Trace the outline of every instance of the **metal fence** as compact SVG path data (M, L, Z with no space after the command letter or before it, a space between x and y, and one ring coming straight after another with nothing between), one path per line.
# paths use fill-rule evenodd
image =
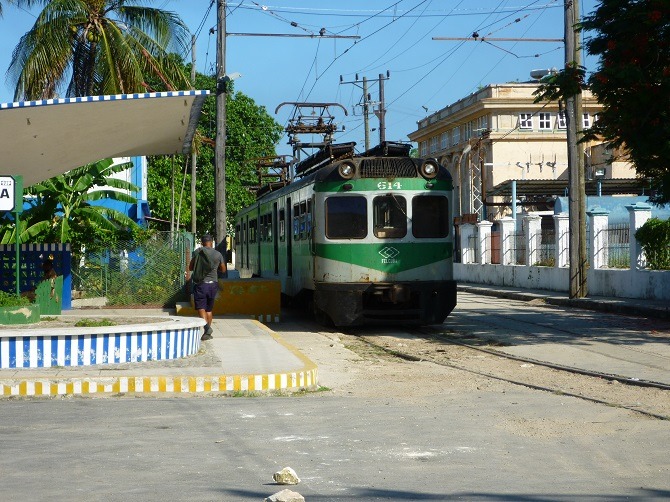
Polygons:
M184 273L188 264L193 243L193 237L187 233L158 232L139 243L131 241L121 242L113 248L99 253L85 253L79 256L73 256L72 271L73 289L77 298L102 298L106 306L146 306L163 307L172 306L184 296Z
M511 239L510 244L511 244L510 249L511 254L514 260L514 264L521 265L526 265L526 239L525 235L522 231L521 233L511 233L508 237Z
M606 231L607 253L608 268L616 268L625 269L630 268L630 224L619 224L609 225Z
M554 266L556 258L555 229L553 228L542 228L540 241L538 266Z

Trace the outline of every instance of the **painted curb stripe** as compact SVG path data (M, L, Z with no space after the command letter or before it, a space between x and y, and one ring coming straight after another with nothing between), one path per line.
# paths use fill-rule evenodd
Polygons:
M314 388L317 382L318 370L315 366L295 372L277 374L200 376L88 377L83 378L51 379L46 378L25 380L9 379L0 382L0 396L7 397L15 396L26 397L50 397L70 395L82 396L131 393L152 394L172 393L185 394L197 394L215 392L227 393L232 392L257 392Z

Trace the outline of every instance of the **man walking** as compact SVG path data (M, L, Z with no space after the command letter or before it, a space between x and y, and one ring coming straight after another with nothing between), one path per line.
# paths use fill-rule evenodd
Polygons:
M223 273L227 272L226 261L220 252L213 248L213 240L210 234L204 234L201 239L202 247L195 251L189 265L189 269L192 273L194 304L199 316L206 322L205 328L201 340L209 340L213 338L211 325L213 317L212 311L216 295L218 291L218 283L217 272L219 271Z

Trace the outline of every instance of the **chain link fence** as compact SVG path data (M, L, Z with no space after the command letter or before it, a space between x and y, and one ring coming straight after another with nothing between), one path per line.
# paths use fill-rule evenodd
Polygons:
M157 232L141 242L127 241L119 242L114 248L99 252L91 253L85 252L72 258L73 299L97 299L96 305L125 307L132 306L171 307L185 298L184 285L184 274L187 268L194 242L192 234L186 233Z

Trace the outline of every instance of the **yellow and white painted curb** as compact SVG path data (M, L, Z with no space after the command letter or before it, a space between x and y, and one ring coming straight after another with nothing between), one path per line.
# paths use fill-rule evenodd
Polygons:
M279 373L263 374L186 376L182 375L140 376L87 376L77 377L76 373L70 376L21 378L15 371L11 378L0 378L0 399L12 397L103 396L131 394L153 395L170 394L193 395L213 393L230 394L249 392L298 391L304 389L310 390L317 387L318 368L314 363L297 349L283 340L280 336L258 321L254 321L261 328L266 330L275 340L295 355L304 364L301 369ZM132 369L122 371L132 373Z

